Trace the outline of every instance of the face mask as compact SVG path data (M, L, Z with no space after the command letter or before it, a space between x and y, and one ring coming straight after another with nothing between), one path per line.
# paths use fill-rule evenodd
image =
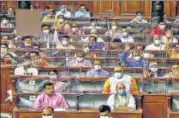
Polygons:
M45 34L48 34L49 32L49 30L43 30L44 35Z
M4 20L0 23L4 24L2 25L6 25L10 22L8 20Z
M83 61L83 58L81 57L77 57L77 61L79 62Z
M122 77L122 73L118 72L116 72L115 74L114 72L114 77L118 78L118 79Z
M108 116L100 116L100 118L111 118Z
M73 33L74 32L77 31L77 28L72 28Z
M124 37L125 37L129 34L127 32L123 32L122 35Z
M164 28L165 30L165 25L159 25L159 28L163 30Z
M117 30L117 26L112 26L112 30Z
M67 45L69 43L65 40L63 40L62 43L62 45Z
M158 70L158 68L151 68L149 69L153 72L157 72Z
M119 96L122 96L126 95L126 91L122 89L123 90L119 90L118 93Z
M98 71L99 69L100 71L101 67L100 65L96 65L95 64L94 69Z
M53 16L51 14L47 14L48 18L49 17Z
M91 24L92 26L96 26L98 24L96 22L92 22Z
M136 17L138 20L142 20L143 18L143 16L138 16Z
M154 41L155 46L156 45L159 45L160 43L160 39L159 41L158 39Z
M57 76L55 75L49 75L50 80L56 80L57 78Z
M137 56L133 58L138 61L139 59L140 61L140 56Z
M42 118L53 118L53 116L42 116Z

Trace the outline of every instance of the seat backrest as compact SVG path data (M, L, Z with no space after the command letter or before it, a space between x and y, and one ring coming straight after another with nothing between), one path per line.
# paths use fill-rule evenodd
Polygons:
M175 111L179 111L179 96L172 96L172 111L177 112Z

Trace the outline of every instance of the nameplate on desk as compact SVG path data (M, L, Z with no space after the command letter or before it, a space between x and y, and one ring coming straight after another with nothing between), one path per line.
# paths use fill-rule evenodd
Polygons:
M35 80L31 80L29 81L29 85L30 85L34 86L35 84Z
M34 101L36 100L36 96L29 96L29 100Z

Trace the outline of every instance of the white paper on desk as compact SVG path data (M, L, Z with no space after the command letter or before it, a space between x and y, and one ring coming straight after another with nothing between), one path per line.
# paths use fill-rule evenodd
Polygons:
M68 111L66 109L60 108L55 108L54 111Z

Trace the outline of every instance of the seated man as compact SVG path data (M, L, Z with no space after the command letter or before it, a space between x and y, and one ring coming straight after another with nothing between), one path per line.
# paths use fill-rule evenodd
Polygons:
M38 75L38 69L33 67L32 66L32 62L28 59L24 61L26 62L22 63L24 64L20 66L16 68L15 67L14 74L15 75L22 75L20 76L26 75L30 75L28 76L34 75Z
M49 106L45 107L42 109L42 118L53 118L54 110L52 107L47 107Z
M5 44L1 44L1 58L3 58L5 54L9 52L8 50L9 50L8 46L5 42Z
M79 6L79 10L74 13L74 18L90 18L91 17L90 12L87 11L86 5L83 4Z
M84 59L85 57L85 53L81 51L79 52L78 52L73 56L76 58L67 60L66 65L67 67L72 66L78 66L87 67L91 67L92 65L90 61L86 59Z
M92 69L88 71L87 72L87 76L91 76L104 77L109 77L109 72L108 72L105 70L101 68L101 64L100 60L95 60L94 63L93 69Z
M61 5L60 10L56 12L56 13L55 17L59 17L57 16L62 15L66 18L72 18L72 14L67 5Z
M124 51L121 56L120 58L122 63L128 67L144 67L148 66L148 62L144 60L139 51L138 53L136 50L133 50L132 55L131 57L128 57L129 53L128 55L129 52L128 51Z
M105 50L105 47L103 43L97 42L97 38L95 36L91 36L89 37L89 43L87 44L87 47L85 47L85 52L89 51L89 50ZM85 45L86 46L86 45Z
M34 104L34 108L40 110L44 109L43 108L48 106L54 108L54 109L57 108L68 109L68 105L65 99L60 93L56 93L54 90L54 84L50 82L47 82L44 86L44 92L38 96Z
M110 95L108 99L107 104L110 106L112 110L119 111L131 111L136 110L136 105L134 97L130 94L126 93L126 88L124 84L120 82L118 82L116 86L115 87L115 88L117 92L117 93Z
M131 37L127 31L127 28L126 27L122 27L120 37L118 37L122 40L120 41L127 43L125 42L130 43L134 43L134 39Z
M154 35L153 38L153 43L149 45L148 44L145 48L146 51L150 51L157 50L155 51L165 50L164 45L160 44L163 42L160 40L160 36L158 35Z
M164 21L164 23L166 23L170 24L171 22L168 17L167 13L164 13L163 17Z
M43 17L42 22L44 23L48 23L49 22L50 23L55 21L55 19L52 12L48 13L47 12L46 16Z
M96 36L95 37L97 38L97 42L104 42L104 40L102 38L98 37L98 31L95 29L91 29L90 34L91 35L85 38L83 39L84 38L81 39L83 43L84 42L89 42L89 40L90 36Z
M173 65L172 67L172 71L168 73L165 74L164 77L170 77L173 78L171 77L175 78L179 78L179 66L177 65Z
M20 46L20 48L32 48L33 47L32 42L32 37L30 36L26 36L22 37L22 39L23 42Z
M51 47L49 46L53 44L51 43L55 43L53 40L54 35L51 33L50 32L50 27L47 25L46 24L42 25L41 29L42 27L42 32L40 36L38 37L38 41L40 44L44 44L46 48L47 48Z
M112 40L109 44L107 48L109 50L120 50L120 46L121 40L118 38L116 38Z
M137 85L135 80L133 79L132 78L130 75L124 74L123 69L122 67L114 67L114 75L107 80L106 80L104 85L103 88L102 93L105 94L116 93L116 89L115 86L116 86L118 82L123 82L121 83L125 84L126 88L126 92L129 93L133 94L137 94L139 93Z
M155 78L163 77L164 75L163 71L159 70L159 68L157 62L150 62L149 67L149 69L144 69L144 73L143 71L144 75L144 78L150 79L150 77Z
M9 36L2 36L1 39L1 44L7 44L9 48L16 48L16 47L13 43L13 42L10 38Z
M48 62L42 57L40 57L40 55L38 51L31 51L30 53L29 51L29 56L33 66L48 66Z
M97 23L96 19L91 19L91 25L89 26L84 26L83 29L102 29L102 27L99 27Z
M70 39L69 36L64 36L61 41L61 43L59 43L59 46L58 44L56 48L59 49L75 49L75 47L69 44Z
M108 30L105 34L105 36L111 38L111 39L118 38L120 37L120 33L118 29L118 27L116 23L114 23L113 25L112 23L111 29Z
M136 18L135 18L130 22L133 23L138 23L136 24L144 23L142 24L147 23L149 22L145 19L144 20L143 12L141 11L137 11L136 14Z
M100 117L101 118L113 118L111 115L111 110L110 106L106 105L102 105L99 107Z

